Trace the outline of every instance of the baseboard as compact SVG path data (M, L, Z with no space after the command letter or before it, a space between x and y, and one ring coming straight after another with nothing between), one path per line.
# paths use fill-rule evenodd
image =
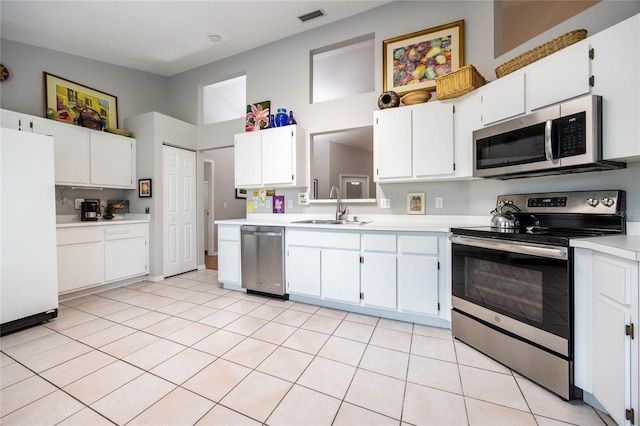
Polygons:
M159 282L164 280L165 279L164 275L156 276L151 276L147 275L145 278L145 281L155 282Z
M206 265L198 265L197 268L197 270L202 270L206 269Z

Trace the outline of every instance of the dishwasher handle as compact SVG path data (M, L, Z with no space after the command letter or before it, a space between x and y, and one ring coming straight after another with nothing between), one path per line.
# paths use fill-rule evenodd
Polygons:
M258 236L281 237L283 236L283 229L279 228L257 227L253 226L243 226L241 229L241 233L244 235Z

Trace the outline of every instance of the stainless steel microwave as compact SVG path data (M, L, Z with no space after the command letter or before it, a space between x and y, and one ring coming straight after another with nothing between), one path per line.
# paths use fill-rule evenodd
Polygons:
M625 163L602 160L602 97L594 95L590 95L539 110L526 116L516 118L477 130L473 132L474 147L474 168L473 175L479 177L504 179L625 168Z

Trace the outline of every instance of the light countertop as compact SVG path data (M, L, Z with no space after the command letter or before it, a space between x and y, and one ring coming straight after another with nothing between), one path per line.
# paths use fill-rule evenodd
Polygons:
M56 215L56 227L58 228L82 227L99 226L108 226L141 223L148 223L150 220L150 214L126 214L124 215L114 215L114 219L110 220L106 220L101 218L96 221L81 221L79 215Z
M333 217L327 217L320 215L311 216L296 214L287 215L259 214L253 214L245 219L235 219L214 221L219 225L247 225L280 226L290 228L321 229L333 230L370 231L413 232L449 232L451 228L488 225L490 219L486 217L468 216L464 215L434 216L388 215L374 215L358 216L358 221L341 224L308 224L295 222L311 219L333 219Z
M640 235L621 235L617 236L609 236L589 238L579 239L571 239L571 247L584 248L612 255L634 261L640 261Z

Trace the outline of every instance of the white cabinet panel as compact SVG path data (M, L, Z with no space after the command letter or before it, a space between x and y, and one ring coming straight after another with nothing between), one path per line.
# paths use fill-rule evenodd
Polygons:
M104 254L102 241L96 242L57 246L58 264L58 292L62 293L100 284L104 281Z
M90 139L91 159L90 163L91 179L91 184L96 186L133 188L132 164L135 164L135 158L132 158L134 151L131 139L122 137L122 138L100 133L90 133Z
M431 104L427 103L413 109L413 169L416 177L422 177L453 174L454 170L454 122L453 105L449 103L438 102Z
M396 254L394 249L394 253L375 253L365 252L364 259L362 266L362 283L363 301L365 305L392 309L396 308L397 291L396 286L397 275Z
M505 119L519 115L524 114L526 110L525 99L525 73L519 72L505 76L493 82L489 85L481 88L482 106L481 112L483 125L487 125Z
M391 178L412 178L412 120L410 108L392 108L374 112L374 153L375 181L381 181Z
M13 130L29 132L33 132L34 122L36 117L25 114L18 113L13 111L1 109L0 112L0 127L8 128Z
M324 249L321 256L321 268L322 298L329 299L350 303L359 303L360 299L360 256L359 252L351 251Z
M219 241L218 245L219 253L218 278L220 282L240 283L240 243L232 241Z
M146 237L138 237L118 240L114 240L105 242L105 282L114 281L147 273L147 262Z
M293 167L295 163L295 150L293 150L295 137L293 133L294 129L287 126L280 128L276 128L262 135L262 184L267 185L290 184L293 182L295 171Z
M321 293L321 252L320 248L290 246L287 251L286 268L287 289L288 293L295 294L299 294L309 296L320 297Z
M247 132L249 133L235 135L234 150L235 176L235 183L236 187L259 186L262 184L262 163L261 140L261 136L259 132Z
M54 156L55 178L56 184L69 184L90 185L90 150L89 133L84 129L71 125L43 119L38 121L34 131L38 133L52 135L54 138Z
M582 95L589 93L591 88L589 83L590 71L589 46L588 41L584 40L565 48L559 53L548 56L526 67L527 108L531 111Z
M439 299L438 290L438 259L434 257L430 257L417 255L398 255L398 308L404 312L415 312L423 314L437 315L439 310L438 303Z

